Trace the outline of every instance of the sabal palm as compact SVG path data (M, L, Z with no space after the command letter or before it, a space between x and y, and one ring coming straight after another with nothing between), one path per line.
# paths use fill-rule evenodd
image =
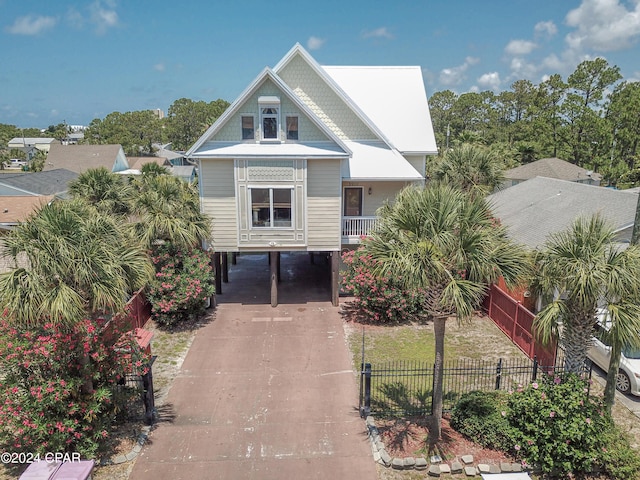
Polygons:
M640 247L633 245L625 249L616 244L614 231L599 215L586 218L578 218L570 228L551 237L535 258L535 286L537 290L551 300L537 315L534 322L535 330L545 343L558 336L565 352L565 366L571 372L581 372L586 358L587 352L592 343L597 308L608 308L611 324L609 334L612 345L612 360L607 383L612 403L621 350L626 345L640 345L640 308L637 303L640 298Z
M151 248L157 241L168 241L180 247L191 248L197 245L203 240L210 238L211 226L211 220L200 211L199 196L197 187L170 175L150 175L136 181L133 199L133 210L135 217L132 223L134 234L147 248Z
M104 166L96 169L89 169L69 184L69 192L73 198L79 198L83 199L94 206L95 208L104 213L117 214L121 214L125 215L129 213L130 209L129 197L131 193L131 189L129 185L120 175L109 172Z
M505 230L493 219L489 204L482 198L441 183L427 188L409 187L400 192L393 203L379 209L380 225L365 242L366 251L377 261L377 274L392 275L407 289L426 289L429 299L424 306L425 312L434 319L436 355L436 376L434 383L433 427L429 430L431 447L439 440L442 411L442 364L444 356L444 341L446 318L454 317L461 321L469 319L482 300L489 285L501 276L511 285L526 272L525 256L522 250L508 240Z
M33 325L46 321L69 325L97 312L117 312L122 310L129 294L145 285L152 278L153 268L144 250L132 242L114 217L102 214L81 200L55 202L42 208L4 238L3 255L13 261L13 269L0 275L0 306L16 321L25 325Z
M430 178L437 182L443 182L457 187L464 191L481 194L490 193L504 182L504 162L498 158L494 152L485 147L471 144L463 144L446 152L435 161L430 168Z

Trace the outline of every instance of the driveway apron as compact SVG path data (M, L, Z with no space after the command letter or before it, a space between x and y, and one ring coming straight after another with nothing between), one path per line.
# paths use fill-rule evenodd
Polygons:
M160 420L136 461L130 478L135 479L332 479L376 479L376 470L364 424L357 412L357 378L353 372L338 307L333 307L330 302L328 266L320 259L313 266L306 255L283 255L281 265L280 306L273 308L269 305L269 269L266 256L242 255L229 270L229 284L224 284L213 320L199 330L169 393Z

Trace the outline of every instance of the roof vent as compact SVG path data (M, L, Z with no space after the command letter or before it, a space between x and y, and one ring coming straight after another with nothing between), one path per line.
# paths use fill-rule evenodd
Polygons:
M591 177L594 172L592 170L588 170L586 173L587 176L590 177Z

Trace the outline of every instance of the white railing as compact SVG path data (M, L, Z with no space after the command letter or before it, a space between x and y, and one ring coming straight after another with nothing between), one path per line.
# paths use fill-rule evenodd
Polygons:
M375 226L378 220L376 216L368 216L366 217L347 217L342 219L342 236L359 241L359 237L368 235Z

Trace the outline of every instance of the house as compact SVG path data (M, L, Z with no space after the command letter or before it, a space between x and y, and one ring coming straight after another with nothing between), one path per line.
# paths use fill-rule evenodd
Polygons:
M52 145L46 160L44 170L65 169L80 174L88 170L103 167L112 172L118 172L129 168L129 164L121 145L62 145L57 143Z
M43 138L37 137L33 138L25 137L15 137L9 141L8 145L9 149L18 149L22 147L33 147L37 149L46 153L50 151L51 146L55 144L59 144L55 138Z
M545 158L533 162L516 167L505 172L505 180L504 187L509 187L536 177L545 177L552 178L591 185L600 185L601 175L558 158Z
M39 196L17 195L15 196L0 196L0 235L7 233L18 225L23 222L30 216L47 204L54 200L54 195ZM6 259L0 261L0 272L8 271L5 267Z
M320 252L331 257L331 286L333 303L338 304L338 274L340 251L358 243L361 236L367 234L376 221L375 212L386 200L392 200L400 189L411 183L423 184L427 156L438 154L420 66L321 66L297 43L275 67L264 69L219 118L186 153L187 160L197 162L202 210L213 218L213 242L207 246L224 260L227 252L269 252L272 271L272 304L277 304L277 274L280 251Z
M177 165L170 168L171 174L179 178L188 183L193 183L196 179L196 169L194 165Z
M79 174L65 169L57 169L47 171L28 173L5 174L0 176L0 197L11 196L27 196L60 195L65 193L68 189L68 184L77 178Z
M490 195L488 198L493 207L494 214L507 229L510 237L514 240L533 249L541 248L545 242L551 235L568 229L578 217L600 214L612 225L620 243L630 243L639 193L626 190L618 190L579 183L543 177L536 177Z

